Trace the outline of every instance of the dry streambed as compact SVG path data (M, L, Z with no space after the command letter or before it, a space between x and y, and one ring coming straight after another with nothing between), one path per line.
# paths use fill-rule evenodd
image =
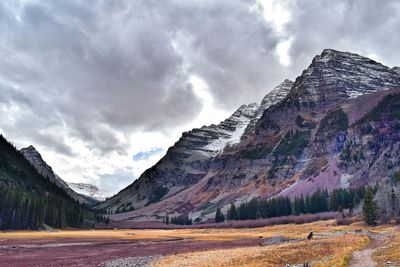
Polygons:
M134 257L118 259L107 261L98 265L101 267L140 267L151 266L152 263L160 258L160 256L143 256L141 257Z

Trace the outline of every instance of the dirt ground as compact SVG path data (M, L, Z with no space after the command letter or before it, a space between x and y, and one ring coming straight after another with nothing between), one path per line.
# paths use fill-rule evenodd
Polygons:
M84 266L98 266L103 262L115 259L130 257L161 255L165 255L195 251L199 251L220 248L218 249L225 249L238 247L255 246L258 240L249 239L230 241L195 241L179 239L163 240L142 240L96 239L75 239L61 238L63 239L17 240L11 240L1 241L0 254L0 266Z
M344 266L354 261L357 252L368 248L371 233L383 236L380 245L385 245L391 238L400 243L400 236L397 236L397 228L386 226L369 229L360 224L354 224L347 226L335 226L335 220L296 225L280 225L257 228L233 229L182 229L160 230L103 230L36 232L0 232L0 266L182 266L285 266L285 264L300 264L308 262L313 266ZM400 249L386 246L388 252L382 251L381 246L373 251L371 258L377 258L377 262L395 262L396 251ZM305 239L311 231L315 234L312 240ZM275 239L280 241L276 243L267 243Z

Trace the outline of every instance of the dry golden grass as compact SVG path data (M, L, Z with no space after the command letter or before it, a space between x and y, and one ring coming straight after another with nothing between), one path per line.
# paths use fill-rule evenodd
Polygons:
M377 250L374 254L374 260L377 262L378 266L387 266L386 262L390 261L395 266L400 266L400 234L398 229L397 231L393 232L393 237L388 239L382 247L377 249Z
M314 232L314 239L310 241L303 241L295 243L286 243L274 245L207 251L209 252L196 252L167 256L155 262L155 266L281 266L288 264L303 263L307 261L311 262L313 266L346 266L353 252L366 246L369 238L364 234L358 236L354 230L367 230L378 233L396 233L395 227L384 226L369 228L360 223L338 226L333 219L329 221L321 221L305 224L297 224L277 225L258 228L228 229L176 229L160 230L156 229L142 230L73 230L48 232L44 231L26 231L0 232L0 239L56 239L69 238L82 239L86 238L91 239L100 238L111 239L169 239L182 238L197 241L215 241L236 240L250 238L281 236L288 238L298 238L305 239L310 232ZM397 233L385 248L377 251L376 260L381 263L389 260L400 263L400 233Z
M228 267L235 266L252 266L256 267L260 266L285 266L285 264L292 264L308 262L312 262L312 266L346 266L347 262L353 252L366 245L369 242L367 237L348 235L343 236L319 239L315 239L310 241L304 241L296 243L288 243L277 245L230 249L188 253L169 256L163 258L153 263L152 267L171 266L195 266L224 266Z
M321 221L305 224L293 224L269 226L260 228L226 229L173 229L163 230L159 229L139 230L75 230L53 231L24 231L0 232L0 239L36 239L59 238L105 238L128 239L158 239L181 238L186 238L196 240L213 240L217 241L230 240L235 240L243 238L247 238L270 237L280 235L292 238L305 238L309 232L313 231L323 235L328 235L336 231L348 231L358 229L365 229L364 226L355 224L346 226L336 226L334 220L328 221Z

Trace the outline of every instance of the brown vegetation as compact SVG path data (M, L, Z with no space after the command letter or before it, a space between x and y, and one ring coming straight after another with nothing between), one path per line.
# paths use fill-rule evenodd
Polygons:
M184 254L172 255L161 259L155 262L153 266L210 266L284 266L287 264L301 264L307 262L312 263L312 266L344 266L352 252L367 244L368 240L366 237L349 235L321 239L317 239L309 241L304 241L297 243L287 243L262 247L261 246L226 250L217 250L209 252L196 252Z
M377 262L379 266L385 266L389 265L394 266L400 266L400 233L398 228L394 233L392 237L386 240L385 244L379 249L378 249L374 255L374 258L376 262ZM390 264L387 263L390 262Z
M361 223L355 223L348 225L337 225L337 220L328 220L302 224L273 225L257 228L218 228L194 229L102 230L38 232L29 231L7 232L0 232L0 262L14 266L24 266L28 265L41 266L67 265L82 266L97 266L104 261L130 257L163 255L153 263L157 266L183 266L187 263L191 266L254 266L271 266L309 262L314 266L342 266L349 261L354 250L364 249L368 242L368 234L372 233L390 235L395 232L397 226L381 226L370 228ZM377 256L378 262L389 261L395 262L400 259L400 253L397 249L400 245L400 235L396 234L384 250L379 250ZM311 231L314 237L310 240L306 240ZM275 239L280 241L267 244L270 239Z

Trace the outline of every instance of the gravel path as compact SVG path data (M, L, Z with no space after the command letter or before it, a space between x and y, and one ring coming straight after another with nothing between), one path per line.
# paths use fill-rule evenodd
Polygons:
M368 248L363 250L357 251L353 254L353 257L350 267L375 267L376 265L375 261L373 260L372 255L376 249Z
M144 267L148 266L154 261L160 258L162 256L144 256L140 257L134 257L124 258L108 261L101 264L100 263L100 267Z
M384 240L388 237L387 234L379 234L367 233L368 237L369 237L371 242L370 243L365 249L354 252L353 255L350 265L350 267L373 267L377 266L377 265L373 258L373 255L376 250L384 245Z

